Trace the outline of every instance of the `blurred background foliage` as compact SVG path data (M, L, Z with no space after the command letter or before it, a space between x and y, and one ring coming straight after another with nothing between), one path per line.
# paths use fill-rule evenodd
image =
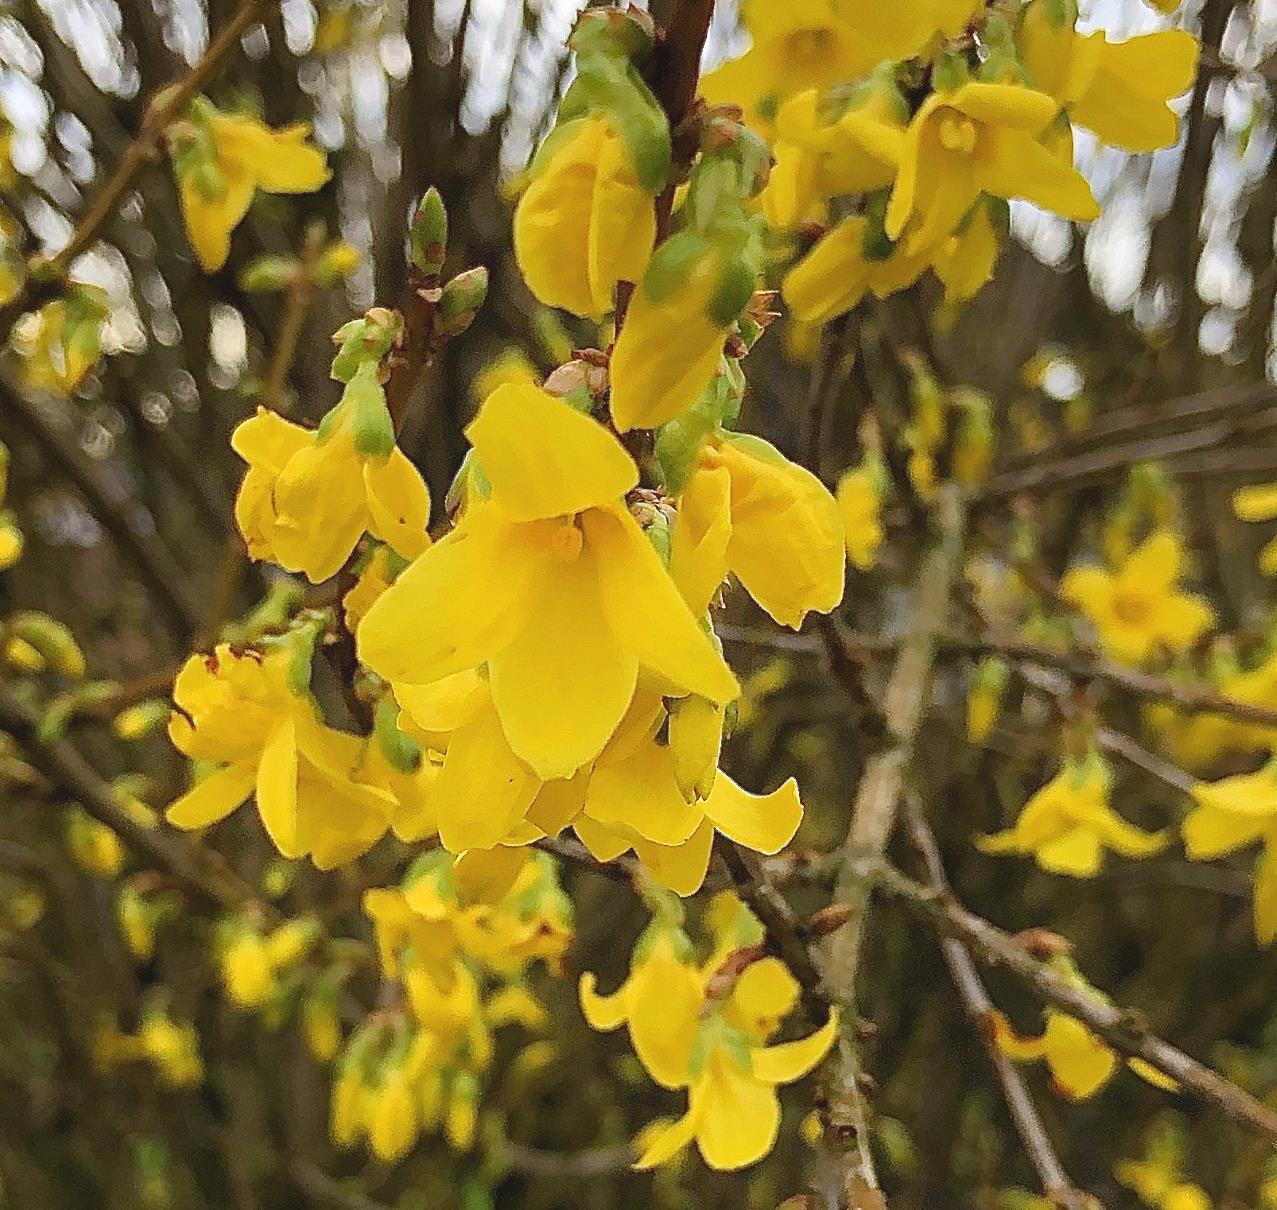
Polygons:
M69 704L63 727L106 779L142 769L130 792L158 807L179 787L183 768L160 730L126 744L110 725L119 708L163 696L179 657L255 604L272 586L241 558L228 513L242 469L226 439L265 391L278 409L312 424L335 402L328 338L351 314L401 297L405 220L414 199L434 184L449 206L454 269L484 263L493 275L488 305L427 373L401 442L441 501L463 453L462 426L500 375L546 372L604 335L537 308L514 271L510 199L564 83L571 0L286 0L248 32L209 92L220 105L258 110L271 124L308 120L335 173L323 191L297 198L259 196L223 270L205 277L191 255L166 164L147 170L77 274L108 292L107 357L69 398L31 389L0 362L0 436L11 451L8 502L26 536L26 556L0 577L6 607L42 609L70 626L101 689ZM1177 515L1200 558L1200 577L1250 663L1273 643L1268 587L1253 569L1263 528L1237 524L1227 504L1234 486L1277 474L1273 239L1277 200L1272 93L1277 83L1277 10L1266 0L1189 0L1184 21L1203 36L1203 64L1177 148L1134 159L1079 139L1079 156L1105 211L1087 233L1019 204L997 278L966 308L948 312L927 283L861 310L823 335L782 323L753 352L743 426L815 461L830 483L857 455L871 409L883 433L900 433L918 387L918 351L943 387L977 388L991 397L1000 452L977 504L974 564L1054 581L1078 554L1101 548L1103 522L1134 500ZM212 956L212 917L127 849L120 852L10 749L0 834L0 1204L20 1210L565 1208L775 1206L803 1185L807 1085L788 1091L781 1147L744 1177L709 1173L693 1158L653 1176L626 1172L624 1141L673 1102L643 1079L621 1041L585 1028L570 979L546 984L553 1054L532 1073L498 1060L476 1145L462 1152L429 1138L393 1168L328 1142L329 1074L297 1027L229 1006ZM1051 693L1014 681L986 744L966 743L964 713L972 662L947 650L915 769L958 894L1008 930L1045 926L1068 938L1089 980L1145 1013L1154 1029L1264 1097L1277 1095L1277 964L1253 942L1246 861L1191 866L1177 849L1081 883L976 853L970 835L1001 826L1054 769L1063 725ZM0 101L11 123L9 204L39 248L55 250L142 120L145 101L191 66L234 6L226 0L11 0L0 6ZM934 940L881 907L862 981L882 1166L898 1207L1028 1207L1007 1190L1033 1187L977 1037L964 1019ZM797 847L816 854L840 841L861 763L878 741L872 714L829 675L815 638L776 639L747 601L732 601L728 634L747 689L726 765L751 790L798 775L809 810ZM1142 1204L1112 1175L1115 1161L1142 1154L1155 1115L1181 1163L1221 1206L1262 1210L1266 1151L1218 1118L1125 1076L1081 1105L1059 1100L1036 1068L1027 1074L1071 1177L1115 1208ZM338 875L275 868L256 825L244 812L218 834L233 866L293 912L312 911L336 934L368 937L357 893L403 867L393 841ZM565 869L579 925L566 965L616 983L646 914L595 872ZM917 501L898 493L878 569L853 577L843 616L858 633L894 633L925 524ZM196 1025L204 1079L166 1081L164 1064L102 1061L102 1021L129 1036L158 1013ZM360 254L353 273L303 296L247 289L243 271L260 254L297 255L339 238ZM1187 807L1160 770L1121 762L1115 800L1128 818L1154 827L1177 822ZM163 905L150 954L129 945L129 894ZM1142 703L1110 689L1102 702L1109 727L1145 737ZM1137 31L1149 16L1138 0L1094 0L1110 32ZM1023 1030L1037 1032L1036 1005L994 973L992 995ZM712 63L740 47L733 4L719 2L707 52ZM356 1017L377 1001L376 980L361 969L345 985ZM882 652L858 652L868 701L882 685ZM165 1035L152 1050L181 1065L185 1042ZM68 693L73 683L46 671L42 694ZM850 367L832 393L820 385L837 361ZM819 908L825 892L798 887L798 906Z

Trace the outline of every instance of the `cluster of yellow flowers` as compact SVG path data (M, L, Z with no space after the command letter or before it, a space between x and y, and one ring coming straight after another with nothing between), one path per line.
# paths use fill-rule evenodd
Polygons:
M534 961L556 965L570 936L570 911L545 856L528 849L570 829L600 862L632 851L660 908L619 991L606 998L584 977L582 1008L598 1029L627 1024L640 1062L660 1085L688 1090L688 1114L648 1136L641 1167L666 1162L693 1139L711 1167L740 1168L767 1154L780 1124L776 1087L808 1072L832 1045L836 1020L801 1041L767 1045L800 994L783 962L761 955L759 923L732 897L715 898L707 918L712 951L698 961L675 900L703 887L716 834L767 855L791 841L804 813L794 781L757 796L718 768L723 739L741 692L713 624L730 576L778 623L795 628L843 600L847 556L863 572L877 559L891 479L871 426L835 497L813 474L736 425L745 389L742 361L774 316L765 274L806 251L784 277L783 295L798 320L814 325L935 271L952 299L968 298L989 278L1006 230L1008 200L1022 198L1082 221L1099 211L1072 159L1072 124L1138 152L1174 142L1177 121L1167 103L1192 79L1197 43L1177 30L1111 43L1103 33L1078 35L1074 0L940 0L878 8L851 0L749 0L742 10L754 47L704 80L703 99L676 133L643 76L658 35L638 10L587 9L572 36L577 72L527 176L513 221L518 266L538 303L611 328L611 349L583 351L542 381L522 354L486 374L442 531L430 534L431 496L403 451L387 391L407 336L399 314L376 307L336 333L340 399L313 431L263 407L236 429L232 445L248 466L234 512L249 555L320 584L337 576L342 608L292 610L186 664L175 682L170 737L202 775L167 811L177 827L207 828L251 797L278 853L328 869L355 860L389 832L408 846L439 838L399 886L366 893L384 976L402 985L405 1002L367 1017L345 1043L333 1097L333 1136L393 1161L436 1125L461 1149L474 1139L494 1028L514 1021L538 1029L544 1014L524 982ZM329 172L302 125L276 131L198 99L168 137L185 219L201 265L217 270L255 193L316 190ZM1187 651L1215 622L1208 607L1179 588L1185 554L1171 531L1159 531L1108 570L1075 568L1061 587L1114 658L1139 663ZM1071 762L1029 802L1015 827L980 841L987 851L1032 854L1046 870L1093 876L1106 848L1137 858L1160 850L1167 837L1133 828L1110 808L1108 767L1094 754ZM978 485L992 460L991 402L973 391L945 391L915 366L907 473L920 500L932 499L945 447L960 485ZM444 280L448 216L432 190L412 219L412 272L434 342L460 333L485 297L482 269ZM315 938L303 921L266 934L242 919L223 929L219 955L229 998L247 1009L267 1008ZM1090 1095L1112 1074L1118 1059L1076 1021L1052 1013L1040 1041L998 1035L1011 1054L1045 1059L1070 1095ZM350 694L371 719L361 736L332 727L310 687L316 651L353 640ZM1213 852L1269 833L1196 823L1190 844ZM992 671L973 731L991 727L1003 679ZM295 264L256 265L255 286L283 289ZM329 1002L312 1018L329 1054L340 1031Z
M546 1013L526 983L530 967L539 961L556 970L571 938L571 905L559 887L551 858L518 847L471 852L455 859L442 852L427 853L412 866L400 887L367 891L363 904L373 923L383 977L402 983L407 1006L370 1016L351 1037L338 1064L330 1124L335 1141L348 1147L365 1135L375 1155L388 1163L403 1157L420 1133L441 1127L451 1146L466 1151L476 1138L482 1080L493 1060L495 1031L509 1024L540 1032L547 1023ZM522 1066L544 1062L550 1054L536 1041L521 1051Z
M798 320L822 322L850 309L869 292L881 297L912 284L930 267L940 278L950 299L968 298L989 280L1007 229L1007 201L1022 198L1073 220L1094 220L1100 211L1086 181L1073 166L1072 127L1081 125L1114 146L1139 153L1174 144L1178 122L1166 102L1188 88L1195 69L1198 43L1184 31L1168 30L1112 43L1103 32L1078 34L1076 0L1031 0L1024 4L986 4L984 0L940 0L881 9L851 0L806 0L781 6L755 0L742 5L753 48L706 77L703 92L709 102L741 106L753 128L769 139L776 163L759 205L778 234L823 228L824 234L784 279L784 296Z
M763 934L758 921L732 893L716 895L706 909L704 924L710 947L708 956L699 961L692 941L683 930L679 905L662 904L632 954L629 976L615 993L600 996L593 973L581 977L580 998L587 1021L598 1031L626 1026L636 1055L649 1076L663 1088L688 1090L688 1111L677 1122L649 1127L644 1133L646 1147L636 1166L647 1169L668 1161L693 1141L709 1167L728 1170L746 1167L766 1155L775 1144L781 1120L777 1086L799 1080L819 1063L832 1046L838 1023L834 1015L818 1031L796 1041L767 1045L799 1002L800 986L780 959L757 953Z
M204 1071L196 1030L190 1022L174 1018L161 1003L155 1002L144 1008L140 1025L135 1032L122 1031L113 1019L104 1019L98 1022L92 1041L92 1060L96 1070L104 1074L123 1064L144 1062L153 1067L163 1084L174 1089L195 1087L203 1081Z

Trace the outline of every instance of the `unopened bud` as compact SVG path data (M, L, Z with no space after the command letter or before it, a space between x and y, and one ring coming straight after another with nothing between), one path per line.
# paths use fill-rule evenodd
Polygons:
M465 331L486 299L489 279L488 270L483 266L478 266L457 275L444 286L439 303L440 328L446 335L455 336Z
M411 257L414 265L423 273L429 276L439 275L446 257L448 233L448 219L446 209L439 191L433 185L422 197L413 215L410 228Z
M331 244L325 249L316 262L313 271L313 279L319 286L329 286L348 277L359 265L360 253L354 246L343 240Z
M856 912L848 905L840 903L831 903L812 914L808 921L807 930L812 937L824 937L836 932L852 919Z
M256 294L277 292L288 288L294 280L299 269L299 261L293 256L263 255L252 260L241 272L238 279L241 288L247 292Z
M1069 940L1046 928L1036 927L1016 933L1013 939L1032 956L1041 960L1047 960L1072 953L1073 946Z
M8 621L10 634L35 648L49 667L64 676L79 678L85 674L85 662L83 654L70 630L60 622L45 614L32 611L25 611L17 614Z
M638 63L650 53L656 42L656 25L651 15L632 6L624 10L615 8L591 8L582 13L569 39L569 47L579 55L618 53Z

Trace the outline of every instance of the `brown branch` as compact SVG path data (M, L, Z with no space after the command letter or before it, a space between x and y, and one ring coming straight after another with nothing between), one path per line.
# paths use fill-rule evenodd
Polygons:
M959 939L982 966L1005 969L1043 1002L1079 1020L1122 1055L1141 1059L1177 1082L1187 1092L1222 1111L1229 1118L1277 1144L1277 1113L1219 1074L1150 1032L1141 1012L1113 1005L1079 987L1048 965L1034 958L1014 937L963 907L948 890L926 887L903 874L881 861L874 876L877 891L899 904L939 935Z
M0 682L0 726L23 749L27 761L68 797L100 822L106 824L138 852L174 877L194 901L216 909L235 910L255 900L251 888L216 854L173 832L143 825L122 806L113 788L94 770L70 741L60 738L44 744L38 737L39 718L34 710L18 698L9 686Z
M507 1141L497 1149L497 1158L509 1169L519 1173L547 1180L587 1181L627 1171L636 1157L633 1145L629 1143L593 1147L571 1152L554 1152L535 1149Z
M1037 1173L1047 1198L1063 1210L1102 1210L1100 1202L1075 1188L1062 1167L1026 1084L1017 1067L998 1047L989 1032L987 1024L994 1007L966 945L956 937L940 937L940 946L953 983L970 1022L984 1044L1016 1130ZM949 889L937 841L918 803L910 794L906 799L904 819L910 840L926 868L931 889L939 894Z
M826 1138L853 1144L836 1157L842 1165L846 1204L855 1205L853 1181L862 1181L877 1187L863 1134L854 1042L856 988L874 869L882 857L895 822L907 764L910 760L929 696L936 640L946 621L952 587L961 568L965 512L956 486L944 485L938 503L940 533L921 564L911 615L886 687L881 708L890 742L867 761L853 805L850 826L844 843L834 902L850 911L850 922L829 939L823 962L825 984L833 1000L844 1007L842 1036L830 1062L827 1089L831 1127Z

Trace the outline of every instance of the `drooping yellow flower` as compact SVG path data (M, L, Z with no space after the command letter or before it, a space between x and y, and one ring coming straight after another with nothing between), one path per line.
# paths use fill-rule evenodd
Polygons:
M247 213L256 190L272 193L307 193L321 188L330 177L323 152L309 144L310 124L298 123L276 130L249 116L224 114L201 97L192 107L190 119L173 127L170 138L181 208L187 231L202 268L209 273L223 267L229 254L231 234Z
M892 245L874 237L874 228L864 215L854 215L839 223L822 237L786 275L782 284L783 297L796 318L805 323L824 323L852 309L868 294L885 297L908 286L918 279L932 261L933 248L910 253L903 245Z
M23 377L29 387L62 395L71 395L101 358L101 332L109 311L107 296L98 288L76 283L63 298L57 298L20 317L13 326L10 341L21 362Z
M1093 877L1098 873L1105 848L1130 858L1146 857L1162 850L1169 840L1165 832L1148 833L1127 823L1109 805L1111 776L1103 760L1093 755L1083 762L1067 762L1060 772L1028 800L1013 828L976 838L976 845L983 853L1031 855L1043 870L1078 877Z
M639 479L632 459L602 426L539 389L508 386L491 395L467 432L491 489L490 499L468 507L456 529L415 561L370 609L357 634L361 660L385 679L397 684L425 684L487 663L493 707L510 748L542 779L566 777L598 754L629 706L641 666L688 692L726 703L738 692L735 679L680 597L654 549L621 500Z
M1113 1077L1119 1065L1118 1056L1106 1042L1073 1017L1049 1007L1044 1010L1045 1031L1037 1038L1019 1035L1001 1012L991 1012L989 1020L998 1049L1017 1062L1046 1061L1054 1089L1069 1100L1084 1100L1094 1095ZM1169 1091L1178 1087L1174 1082L1142 1060L1130 1059L1127 1064L1137 1074L1156 1087Z
M884 61L906 58L918 52L938 27L931 4L917 3L904 7L876 5L860 0L840 4L837 0L795 0L780 5L772 0L748 0L741 15L754 43L744 55L709 73L701 82L701 93L709 103L741 105L748 124L768 138L780 104L791 94L808 89L818 90L859 78Z
M1197 782L1191 790L1196 805L1182 823L1186 852L1192 860L1210 860L1262 841L1263 851L1256 864L1253 897L1253 912L1256 937L1262 945L1270 945L1277 937L1277 762L1272 761L1255 773L1230 776L1213 783Z
M1277 519L1277 483L1243 487L1234 492L1232 499L1233 510L1239 519L1249 522L1265 522ZM1277 537L1265 544L1259 555L1259 569L1267 576L1277 576Z
M881 85L865 90L842 115L831 121L822 114L820 95L814 88L797 94L782 106L777 119L778 136L774 148L775 163L759 200L770 227L787 231L810 219L822 217L826 200L840 195L869 193L891 184L901 159L908 112L903 97L895 89Z
M1176 1117L1169 1115L1156 1120L1150 1132L1143 1159L1120 1159L1113 1167L1113 1174L1118 1183L1132 1190L1143 1203L1154 1210L1212 1210L1212 1201L1201 1187L1184 1179L1183 1160L1185 1145L1182 1126Z
M611 358L611 413L616 426L622 433L632 428L654 428L669 421L690 407L711 381L720 364L730 322L720 322L713 314L712 299L718 279L718 263L712 255L703 256L692 268L684 283L654 297L647 279L637 287Z
M909 124L903 160L886 210L885 231L893 241L904 236L907 250L933 249L957 229L982 192L1004 199L1022 198L1070 219L1085 221L1096 218L1100 212L1085 178L1039 140L1058 110L1055 100L1041 91L1008 84L968 82L951 91L930 93Z
M1060 582L1060 595L1093 622L1104 651L1114 659L1140 665L1161 652L1179 653L1193 646L1215 623L1215 613L1203 598L1178 589L1187 557L1180 539L1172 530L1157 531L1112 570L1091 566L1072 568Z
M797 986L777 958L764 959L743 971L726 999L706 1000L706 986L713 972L694 967L683 935L670 929L648 939L646 952L637 953L628 981L612 996L599 996L593 974L582 975L580 994L584 1014L591 1027L606 1032L626 1023L639 1060L655 1081L667 1088L689 1088L689 1110L681 1119L650 1137L636 1168L647 1169L666 1162L694 1140L709 1167L734 1171L757 1162L774 1147L781 1119L777 1085L795 1081L814 1068L830 1049L838 1026L836 1016L817 1032L798 1041L770 1047L764 1045L796 1002Z
M291 571L300 571L317 584L339 571L365 531L385 542L406 559L414 557L428 546L429 493L418 471L396 446L384 460L362 454L357 447L353 422L346 414L324 435L302 428L263 408L238 426L232 437L232 447L250 465L235 502L236 520L252 558L274 562Z
M879 484L880 477L871 463L864 462L859 466L847 471L839 481L836 491L836 498L842 519L847 549L852 563L859 571L868 571L873 567L885 535L881 517L882 493Z
M650 257L656 234L653 193L641 184L628 148L607 117L595 114L556 131L553 154L536 172L514 215L514 246L519 268L532 293L542 302L597 320L612 309L617 282L640 282Z
M838 504L825 486L812 473L790 461L766 441L745 434L725 433L707 443L683 499L683 509L693 506L708 516L718 514L729 528L724 563L759 604L780 623L798 629L808 611L829 612L843 599L845 563L844 532Z
M1185 91L1193 82L1199 50L1198 40L1184 30L1164 30L1111 43L1102 31L1080 36L1069 21L1053 22L1045 0L1036 0L1026 8L1017 37L1019 50L1037 88L1053 97L1076 124L1089 128L1105 142L1132 152L1147 152L1175 144L1179 121L1167 103Z
M395 801L387 792L352 779L363 757L363 743L356 737L332 730L318 721L313 703L291 691L289 680L293 651L285 647L264 654L252 649L239 653L223 643L210 656L192 655L179 673L174 686L175 711L168 727L171 740L186 756L220 765L167 809L168 821L183 829L205 828L229 815L255 791L257 807L266 831L281 854L289 859L309 855L319 868L331 868L364 853L385 831Z

